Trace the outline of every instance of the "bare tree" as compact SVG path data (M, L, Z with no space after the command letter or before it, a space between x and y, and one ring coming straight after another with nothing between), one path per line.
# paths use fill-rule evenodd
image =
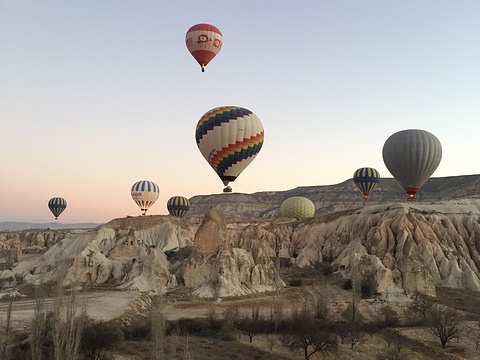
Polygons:
M408 360L408 356L406 354L402 353L395 348L389 348L385 350L378 353L375 358L377 360Z
M267 325L263 318L259 314L259 306L256 304L252 306L252 312L251 317L245 316L236 321L235 326L237 329L245 333L249 336L249 342L252 343L255 336L264 331L267 330Z
M344 339L344 338L348 338L350 341L351 350L356 345L364 335L361 329L363 325L363 319L361 314L358 309L359 303L361 297L362 289L362 281L355 271L352 274L352 300L351 304L347 307L343 315L344 315L348 322L344 327L342 333L343 333L342 344Z
M151 334L152 338L152 360L160 360L164 358L164 350L166 338L167 324L166 319L161 310L160 305L158 305L154 310L152 316Z
M239 309L238 305L230 305L224 310L223 315L223 323L221 329L222 336L226 338L230 338L233 336L235 329L235 323L238 321L239 317Z
M0 341L1 339L0 346L1 344L0 353L0 359L5 360L10 360L12 353L12 345L11 322L11 318L13 302L13 299L11 299L8 306L7 311L5 322L2 330Z
M292 350L301 350L306 360L308 359L314 354L321 351L330 351L337 348L337 341L332 331L326 328L321 327L319 323L315 319L311 311L305 308L301 310L295 309L292 310L292 314L288 326L290 333L283 336L282 343Z
M124 340L124 336L123 331L119 328L117 324L106 322L102 320L94 320L90 319L85 326L85 330L83 334L81 347L84 355L84 360L109 360L114 358L105 351L107 347Z
M355 345L363 338L364 334L363 332L356 327L354 326L352 326L347 332L347 336L350 340L350 346L353 351L354 345Z
M399 325L400 321L396 312L391 305L387 304L383 304L382 309L382 313L384 317L384 322L385 326L390 327L395 327Z
M78 356L85 323L87 319L85 306L79 308L77 288L75 282L71 284L70 291L66 300L65 298L66 288L65 284L68 267L64 264L57 268L57 292L54 303L53 318L53 330L54 360L76 360ZM76 313L80 308L80 313ZM75 280L78 277L74 276Z
M39 285L34 286L34 302L35 300L34 316L32 324L32 339L30 345L31 352L31 356L32 360L43 360L43 345L46 340L47 336L47 313L45 307L45 298L46 296L44 286L43 275Z
M394 343L395 338L397 335L397 331L392 328L387 328L382 331L382 337L384 338L388 345L389 348L393 342Z
M459 324L459 317L457 311L448 307L440 305L433 305L427 314L427 321L432 333L437 337L438 337L441 343L441 347L444 349L449 341L459 336L460 331Z
M275 284L275 289L273 297L273 304L271 313L271 317L274 322L274 333L277 334L279 328L282 322L283 318L283 303L280 296L280 291L282 287L282 280L280 276L280 267L279 246L278 241L276 241L275 249L276 253L275 264L275 279L274 286Z
M314 310L314 314L317 319L322 322L325 326L329 323L328 314L328 298L326 295L326 290L322 285L317 287L313 288L311 302Z
M183 360L193 360L193 357L190 351L190 345L188 335L186 335L183 351Z
M433 306L433 302L425 295L417 291L414 291L411 296L412 302L410 309L417 313L420 313L425 321L427 320L427 316L429 311L432 307Z

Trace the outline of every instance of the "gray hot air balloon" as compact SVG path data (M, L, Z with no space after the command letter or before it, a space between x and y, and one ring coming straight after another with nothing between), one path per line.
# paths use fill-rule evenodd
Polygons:
M432 134L424 130L411 129L398 132L390 136L385 143L383 149L383 159L386 166L390 172L405 190L410 198L413 198L422 185L427 181L439 165L442 155L442 148L439 140Z

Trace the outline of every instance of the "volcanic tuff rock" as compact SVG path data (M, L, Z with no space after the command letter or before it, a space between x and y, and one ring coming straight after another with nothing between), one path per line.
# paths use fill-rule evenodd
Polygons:
M317 216L338 211L363 207L365 202L363 196L356 188L352 178L341 183L332 185L306 186L301 186L294 189L283 191L267 191L250 194L234 193L227 193L195 196L190 199L191 207L187 217L193 221L200 221L211 206L215 206L229 218L234 217L275 218L280 216L280 207L283 201L292 196L300 196L308 198L314 203ZM419 201L438 201L455 199L480 197L480 175L465 175L451 177L431 178L423 186L416 196ZM370 196L368 202L371 205L405 201L406 193L394 179L382 177L380 182Z
M65 233L66 237L60 240L37 257L19 262L10 270L14 276L7 276L3 286L15 286L13 279L20 278L25 282L34 284L42 280L51 281L57 273L60 265L64 264L67 268L66 283L75 283L111 284L128 289L163 293L169 288L177 286L177 281L174 275L169 272L169 265L164 252L192 245L192 241L196 226L185 220L166 216L150 216L142 217L119 219L114 220L93 230L78 232L75 237L70 233ZM38 239L38 236L32 236L28 239ZM0 274L0 280L6 276Z
M205 217L195 236L194 243L194 249L186 262L183 277L186 286L194 289L193 293L202 297L215 297L238 296L275 289L275 270L272 262L269 257L264 254L262 243L256 242L252 249L252 254L243 249L233 248L227 238L227 229L225 216L219 211L212 207Z
M69 268L67 280L76 279L83 283L105 284L160 293L184 284L201 296L231 296L272 289L274 275L271 258L279 255L300 267L315 266L317 262L326 262L347 278L353 277L361 281L372 280L378 292L415 290L434 295L436 286L463 288L480 291L480 199L464 199L438 202L407 202L368 206L331 213L304 220L289 219L227 218L216 208L207 213L201 226L190 221L169 216L147 216L117 219L89 231L37 231L0 233L0 249L4 255L19 234L24 258L12 266L4 259L0 267L0 288L14 287L22 283L36 283L44 276L48 282L54 277L60 264L66 264Z

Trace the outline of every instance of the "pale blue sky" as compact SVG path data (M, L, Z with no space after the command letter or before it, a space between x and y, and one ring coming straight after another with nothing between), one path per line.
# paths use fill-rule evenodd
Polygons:
M350 178L356 169L365 165L378 169L383 177L391 177L380 155L385 141L392 133L409 128L425 129L438 137L443 146L443 159L433 176L449 176L480 173L480 1L468 1L279 1L175 1L167 2L155 1L0 1L0 162L0 221L51 221L46 202L53 196L65 197L69 205L60 218L61 222L109 221L113 218L141 214L130 196L130 186L142 178L158 183L162 194L148 214L167 214L166 201L173 195L191 196L222 192L223 184L198 151L194 135L195 125L205 112L220 105L236 105L251 109L261 120L265 129L265 143L259 155L232 185L234 191L248 193L269 190L286 190L300 186L336 184ZM224 47L203 74L184 44L186 30L196 23L210 23L223 31Z

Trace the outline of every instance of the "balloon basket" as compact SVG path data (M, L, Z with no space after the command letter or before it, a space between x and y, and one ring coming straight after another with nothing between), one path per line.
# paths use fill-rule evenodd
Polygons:
M407 201L411 202L415 202L418 200L414 197L410 197L406 199L408 200Z
M224 193L230 193L232 192L232 188L230 186L226 186L223 190Z

